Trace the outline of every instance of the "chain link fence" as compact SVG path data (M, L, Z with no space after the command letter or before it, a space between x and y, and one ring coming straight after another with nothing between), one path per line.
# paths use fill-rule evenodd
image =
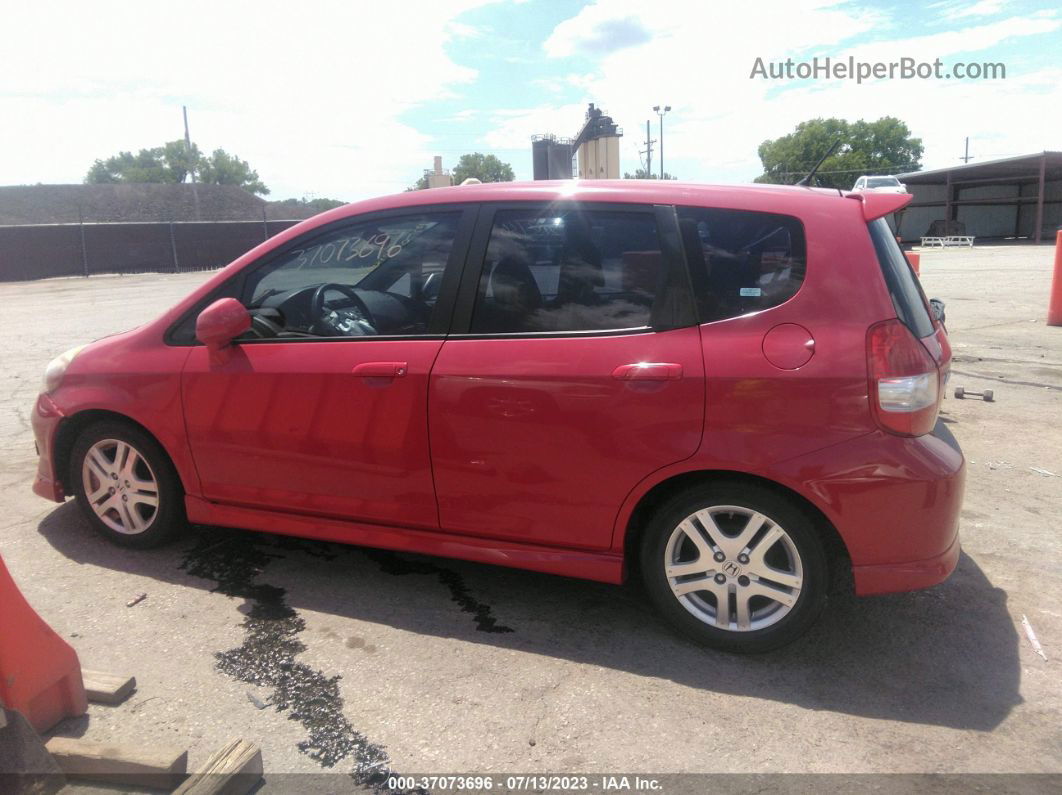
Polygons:
M261 221L138 223L91 223L12 226L0 227L0 282L107 273L176 272L214 269L223 266L251 248L298 222L290 221Z
M49 185L0 187L0 282L108 273L175 272L207 270L221 267L268 238L313 214L313 210L265 202L234 186L125 184L117 185Z

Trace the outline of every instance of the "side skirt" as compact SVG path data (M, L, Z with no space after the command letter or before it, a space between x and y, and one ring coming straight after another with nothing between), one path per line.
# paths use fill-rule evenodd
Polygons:
M607 552L599 553L561 549L457 535L451 533L405 529L213 503L197 497L185 495L187 518L193 523L246 529L318 540L453 558L616 584L624 581L623 555Z

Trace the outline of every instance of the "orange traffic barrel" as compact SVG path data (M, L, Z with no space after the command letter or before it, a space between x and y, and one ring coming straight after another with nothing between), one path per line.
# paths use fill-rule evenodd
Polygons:
M64 718L84 714L88 708L78 656L74 649L43 621L20 593L0 556L0 704L21 713L38 732L45 732Z
M906 256L916 274L920 276L920 253L907 252Z
M1056 234L1055 260L1049 304L1047 324L1053 326L1062 326L1062 228Z

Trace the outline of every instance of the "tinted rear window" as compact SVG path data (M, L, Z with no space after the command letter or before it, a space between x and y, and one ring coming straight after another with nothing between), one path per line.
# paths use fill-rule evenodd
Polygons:
M934 331L932 319L929 313L928 304L919 282L897 242L885 219L881 218L868 223L870 233L890 296L898 318L902 322L919 338L931 335Z
M679 207L677 211L682 239L690 267L690 276L698 303L702 322L712 322L763 310L780 305L795 295L804 281L806 270L806 247L803 226L797 218L778 214L727 209Z

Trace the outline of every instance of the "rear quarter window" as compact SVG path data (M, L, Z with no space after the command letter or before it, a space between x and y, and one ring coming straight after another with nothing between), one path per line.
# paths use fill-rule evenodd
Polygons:
M903 323L919 338L926 337L934 333L934 327L927 301L917 277L914 273L884 218L869 222L868 229L876 251L878 261L898 319Z
M778 306L793 297L801 287L806 274L806 244L803 226L797 218L787 215L727 209L681 207L677 209L680 230L702 322L710 322L738 316Z

